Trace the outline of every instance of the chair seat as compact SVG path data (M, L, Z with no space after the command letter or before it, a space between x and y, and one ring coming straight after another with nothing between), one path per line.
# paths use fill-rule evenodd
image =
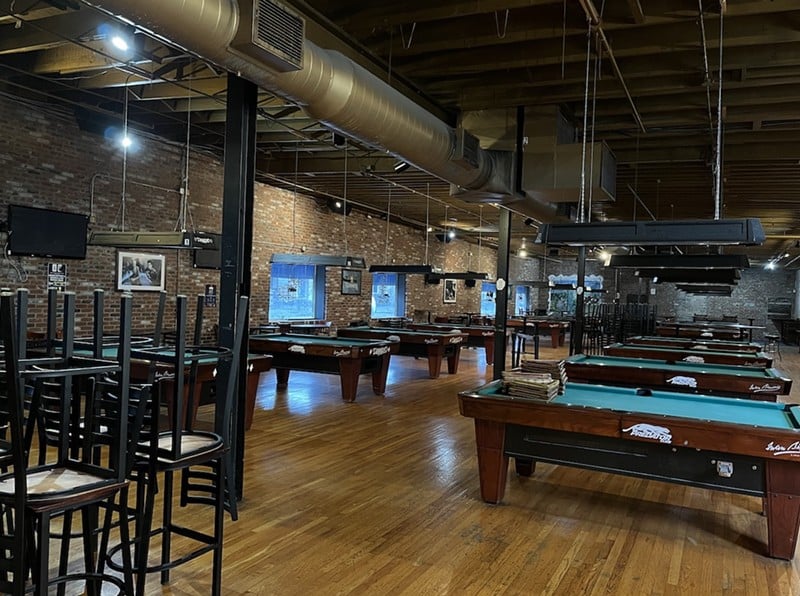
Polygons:
M29 506L36 510L44 510L51 506L57 508L66 503L73 506L81 502L85 498L92 501L102 497L104 493L112 495L128 482L120 482L113 478L105 477L78 470L62 467L49 467L31 471L27 476ZM13 475L5 475L0 480L0 498L13 498L16 484Z
M220 436L212 432L192 431L181 434L180 458L174 459L160 455L158 459L159 465L169 466L210 455L223 448L224 444ZM159 434L158 447L160 453L173 451L173 442L171 432L167 431ZM146 452L139 452L140 457L147 458ZM140 446L143 450L148 444L141 442Z

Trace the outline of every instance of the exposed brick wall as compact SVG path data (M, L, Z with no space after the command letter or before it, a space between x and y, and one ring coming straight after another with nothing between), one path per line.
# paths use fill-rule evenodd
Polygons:
M0 98L0 120L5 132L0 138L0 169L4 183L0 187L0 220L8 204L13 203L91 214L92 230L120 229L122 222L121 180L123 168L123 152L113 141L79 130L71 114L61 114ZM448 271L480 270L494 278L496 251L457 240L444 244L410 227L389 222L388 250L386 221L354 211L347 218L335 214L308 197L257 183L255 187L252 274L252 322L264 322L268 318L269 260L272 253L344 254L364 256L368 264L389 262L422 264L428 247L428 263ZM140 137L136 148L129 150L126 165L125 229L129 231L161 231L174 229L179 219L184 147ZM111 329L118 318L118 293L116 289L117 249L89 246L86 260L66 260L70 290L78 295L77 332L85 335L91 331L92 291L97 287L106 290L106 323ZM222 164L217 158L192 150L189 162L189 229L220 231L223 181ZM0 262L0 285L13 289L25 287L30 290L30 329L44 330L46 321L46 264L60 259L16 258ZM220 284L217 270L193 269L191 251L151 250L166 255L166 289L169 297L165 327L174 326L174 295L189 295L190 316L194 309L195 296L203 292L206 284ZM407 276L407 316L419 308L437 314L479 311L480 283L469 289L459 280L456 304L443 304L442 285L425 285L421 275ZM341 269L330 267L326 273L326 317L338 326L369 317L371 274L363 272L361 296L344 296L340 294ZM157 293L137 291L134 296L134 329L151 329L154 324ZM206 311L205 335L209 334L218 313L213 308Z
M620 288L621 298L624 302L627 293L637 293L640 286L648 296L649 303L656 305L659 316L674 316L680 320L691 320L694 314L706 315L712 319L721 319L723 315L736 315L741 323L747 324L752 317L756 326L766 326L765 330L754 331L754 339L763 337L763 333L776 333L777 329L773 321L767 318L767 299L783 298L792 302L794 298L794 274L783 270L765 270L760 268L742 269L740 283L733 287L731 297L692 295L677 290L675 284L661 284L639 283L637 278L631 273L621 273L620 278ZM655 294L651 293L650 288L655 288Z
M678 290L674 284L652 284L649 280L636 277L632 271L624 269L615 271L601 266L595 261L587 261L586 274L603 275L604 286L608 291L603 297L603 302L611 302L617 297L624 304L629 294L645 294L649 304L656 306L658 317L673 316L680 320L691 320L693 314L704 314L713 319L721 319L723 315L736 315L741 323L747 324L752 317L756 326L766 326L765 330L755 330L753 339L760 339L764 333L777 333L775 323L767 318L767 300L778 298L794 301L794 273L783 270L767 270L756 268L742 270L740 283L734 287L730 297L691 295ZM560 263L548 262L546 274L572 274L577 272L577 264L574 260L562 259ZM538 292L542 309L546 306L547 289ZM540 266L537 259L531 267Z

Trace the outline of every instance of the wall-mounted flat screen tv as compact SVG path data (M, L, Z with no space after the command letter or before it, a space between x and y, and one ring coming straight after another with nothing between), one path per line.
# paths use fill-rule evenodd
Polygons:
M13 255L46 257L72 259L86 259L88 216L81 214L10 204L8 208L8 252Z
M212 248L205 248L193 250L194 256L193 264L195 268L221 269L221 235L216 233L202 232L203 236L211 237L213 240ZM195 244L199 244L196 239Z

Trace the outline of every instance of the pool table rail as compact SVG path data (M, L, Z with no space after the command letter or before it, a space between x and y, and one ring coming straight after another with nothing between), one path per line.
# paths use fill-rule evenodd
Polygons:
M648 359L618 356L594 356L579 354L567 358L564 362L567 378L572 382L606 384L631 387L646 387L668 391L709 394L759 400L776 401L778 395L789 395L792 385L792 380L783 376L781 372L773 368L760 368L708 363L701 364L688 362L672 363L665 360Z
M462 345L466 345L469 337L467 333L442 332L396 328L356 327L339 328L337 333L339 337L353 337L363 339L380 339L396 342L398 347L397 355L404 356L423 357L427 358L429 377L433 379L438 378L441 372L442 361L447 358L448 374L456 374L458 370Z
M398 342L352 338L338 338L297 334L269 334L250 336L249 346L250 352L268 354L273 356L272 368L275 369L278 387L288 386L289 375L292 370L320 373L337 374L340 378L342 399L347 402L355 401L360 375L371 374L373 391L377 396L385 393L390 356L398 351Z

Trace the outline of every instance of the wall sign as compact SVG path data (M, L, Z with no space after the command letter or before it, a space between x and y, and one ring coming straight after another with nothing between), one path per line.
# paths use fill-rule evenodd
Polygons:
M217 289L216 285L212 284L205 284L204 303L205 306L217 306Z
M47 268L47 290L54 289L64 292L68 283L67 278L66 263L48 263Z

